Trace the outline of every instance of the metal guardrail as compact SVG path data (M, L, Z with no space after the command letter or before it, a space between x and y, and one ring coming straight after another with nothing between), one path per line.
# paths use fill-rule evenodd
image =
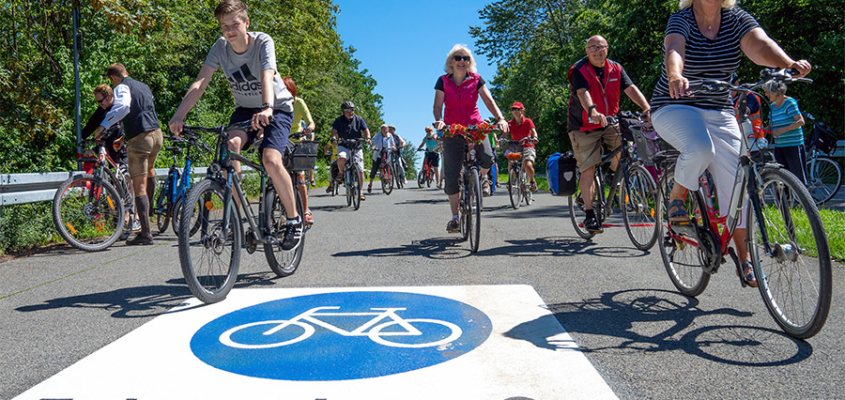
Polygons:
M81 171L66 172L30 173L0 175L0 207L7 205L22 204L44 201L52 201L56 190L67 179L72 176L85 173ZM845 140L838 140L837 145L837 150L830 156L834 158L845 158ZM207 167L194 167L194 178L204 178L207 172ZM155 169L157 179L162 180L167 176L169 168ZM251 168L243 166L242 172L250 172Z
M52 201L56 191L61 184L69 178L76 175L84 174L83 170L69 172L29 173L0 175L0 206L47 201ZM194 172L194 178L204 178L207 173L207 167L195 167ZM155 169L157 179L162 180L168 176L169 168ZM250 172L251 168L243 165L242 172Z

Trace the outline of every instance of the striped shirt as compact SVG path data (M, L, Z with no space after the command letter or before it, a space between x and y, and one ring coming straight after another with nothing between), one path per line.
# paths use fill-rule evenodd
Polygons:
M706 79L715 79L728 82L740 64L742 54L740 44L743 37L753 29L759 27L757 21L745 11L737 7L721 10L721 24L715 41L708 39L700 31L695 19L693 7L688 7L671 14L664 36L681 35L686 41L682 76L694 84ZM733 107L728 90L708 93L699 93L692 97L683 97L673 100L669 95L667 75L664 62L661 66L661 77L657 84L650 103L654 109L670 104L684 104L704 109L719 110L731 110ZM665 43L663 48L665 54Z
M772 102L770 117L772 124L773 130L781 129L795 123L795 117L801 114L797 101L793 98L787 97L779 108ZM802 129L799 128L783 133L775 139L775 147L779 148L788 147L799 146L804 144L804 137Z

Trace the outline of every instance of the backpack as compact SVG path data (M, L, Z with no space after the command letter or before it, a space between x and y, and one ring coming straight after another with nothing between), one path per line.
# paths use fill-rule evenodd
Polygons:
M559 196L570 196L576 192L578 183L576 176L576 162L572 150L565 153L556 153L549 157L547 164L547 171L549 187L552 195Z
M837 144L837 140L832 129L822 122L815 122L811 138L811 146L815 147L820 151L827 154L831 154L835 151Z

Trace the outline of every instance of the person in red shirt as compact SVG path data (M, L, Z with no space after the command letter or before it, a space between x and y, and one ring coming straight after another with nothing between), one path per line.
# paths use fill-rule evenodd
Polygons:
M535 144L539 141L535 126L532 120L524 116L524 105L520 102L514 102L511 108L513 119L508 121L509 129L509 133L504 133L501 138L505 138L509 134L514 141L519 141L529 137L530 140L523 142L522 157L523 165L530 181L530 190L533 192L537 191L537 187L535 179L534 163L536 159L536 153Z

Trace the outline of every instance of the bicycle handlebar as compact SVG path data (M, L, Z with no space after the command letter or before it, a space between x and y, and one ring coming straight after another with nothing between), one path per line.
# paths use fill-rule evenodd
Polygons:
M794 78L791 76L799 74L795 69L772 69L768 68L761 71L761 80L755 83L734 85L728 82L717 80L702 80L689 85L690 94L711 92L728 90L733 91L751 92L773 81L777 81L789 84L797 82L804 83L813 83L813 79L803 78Z

